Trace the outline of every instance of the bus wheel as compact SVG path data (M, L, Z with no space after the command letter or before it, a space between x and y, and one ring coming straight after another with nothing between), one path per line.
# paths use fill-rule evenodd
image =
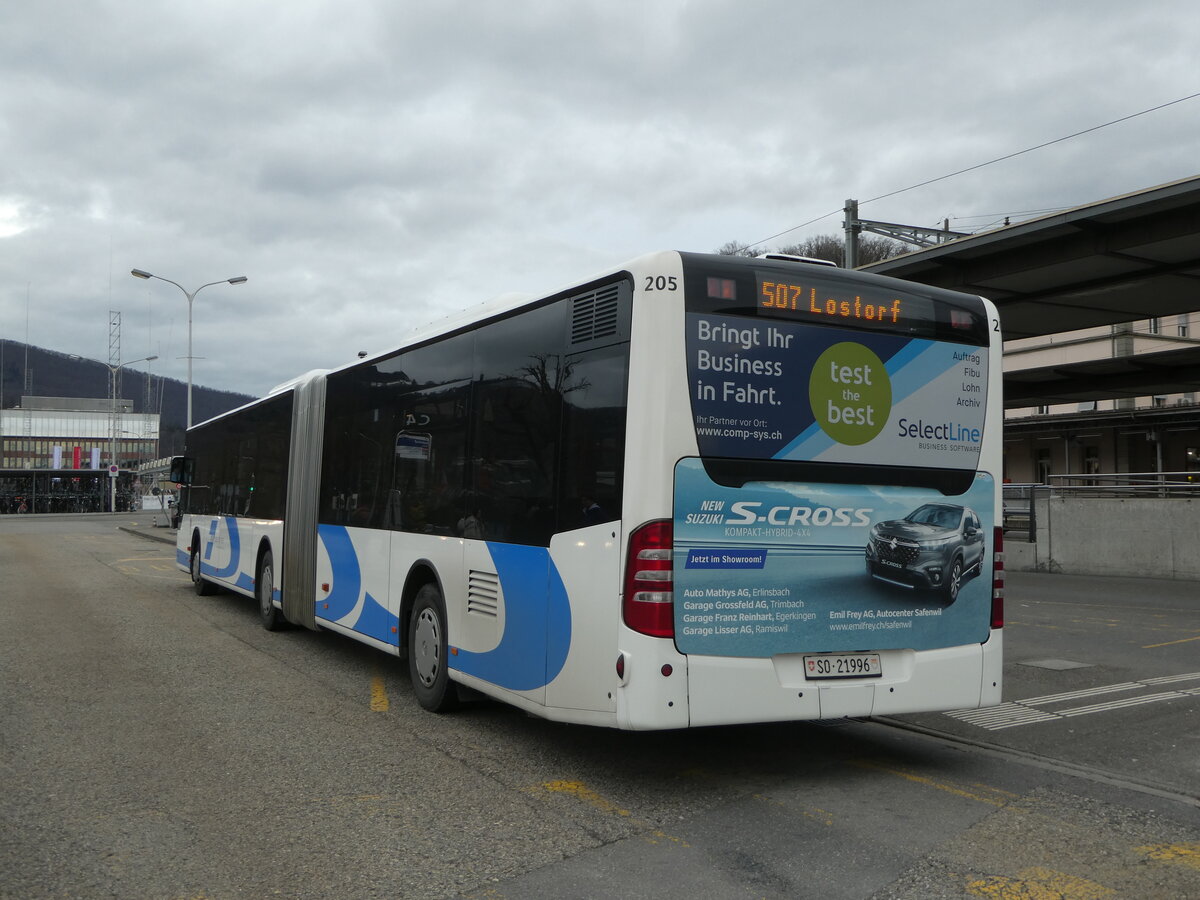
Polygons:
M190 559L190 573L194 591L197 595L206 596L215 593L215 587L209 582L203 579L201 572L200 541L198 533L193 535Z
M949 569L943 588L944 597L947 605L953 604L957 598L961 585L963 573L963 563L961 557L955 556Z
M263 555L256 580L256 595L258 602L260 619L264 628L269 631L277 631L283 628L285 624L285 620L280 610L275 607L273 601L274 589L273 566L273 553L268 549Z
M408 627L408 663L410 677L416 698L423 708L438 713L450 711L458 706L457 687L448 679L447 662L447 644L444 606L440 592L434 584L426 584L420 588L414 600Z

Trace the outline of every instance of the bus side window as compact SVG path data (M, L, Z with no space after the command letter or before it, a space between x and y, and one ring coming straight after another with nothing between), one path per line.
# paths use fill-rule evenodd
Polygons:
M466 485L466 452L468 404L470 392L470 364L475 336L466 333L432 345L401 353L379 364L380 379L392 382L386 401L391 429L386 439L392 459L386 506L387 527L424 534L453 535L463 513L460 507Z
M562 493L557 530L562 531L620 519L625 441L625 403L629 345L625 343L569 357L573 380L580 388L565 394L564 403L562 453Z
M472 398L470 494L464 498L461 526L491 540L547 547L555 528L558 493L556 488L563 400L577 385L565 354L566 305L558 302L494 324L480 331L476 338Z

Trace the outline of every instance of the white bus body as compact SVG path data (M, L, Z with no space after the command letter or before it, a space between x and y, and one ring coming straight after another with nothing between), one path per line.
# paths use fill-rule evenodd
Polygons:
M187 490L176 558L201 591L216 585L257 599L267 628L292 623L334 631L408 659L418 701L432 710L451 708L460 684L548 719L633 729L881 715L990 705L1000 701L1002 641L1000 331L989 301L889 279L786 260L752 260L667 252L649 255L541 300L513 302L408 340L401 350L291 382L270 396L189 431Z

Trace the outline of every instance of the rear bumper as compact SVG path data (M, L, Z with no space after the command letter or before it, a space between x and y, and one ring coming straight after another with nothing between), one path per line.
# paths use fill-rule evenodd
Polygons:
M688 660L690 726L886 715L979 707L1000 703L1002 632L994 630L986 643L917 652L909 650L880 651L883 677L816 681L805 678L802 654L787 654L768 659L690 656Z

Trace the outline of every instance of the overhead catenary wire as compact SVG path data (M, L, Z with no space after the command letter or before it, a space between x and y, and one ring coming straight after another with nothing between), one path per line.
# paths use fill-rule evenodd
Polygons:
M1088 134L1115 125L1200 97L1200 91L1066 135L1047 141L942 175L932 178L864 200L859 201L859 206L896 196L900 194L936 183ZM745 245L740 249L745 250L770 241L843 212L840 208L831 211L767 237Z
M950 221L964 221L972 219L1001 219L1005 217L1034 215L1038 215L1059 212L1069 208L1060 206L1047 208L1026 210L1017 210L1005 212L995 212L970 216L949 216Z

